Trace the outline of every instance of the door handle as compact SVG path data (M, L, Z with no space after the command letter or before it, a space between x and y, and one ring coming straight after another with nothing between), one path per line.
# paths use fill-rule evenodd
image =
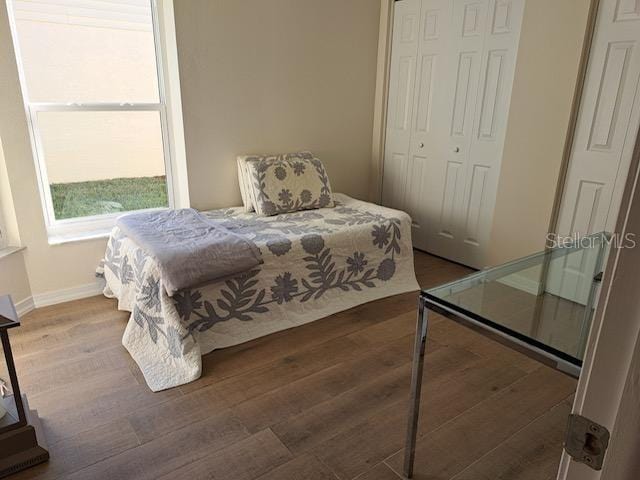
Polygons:
M419 148L424 148L424 144L425 143L421 142L418 144Z
M453 148L453 152L455 153L459 153L460 151L460 147L457 146Z

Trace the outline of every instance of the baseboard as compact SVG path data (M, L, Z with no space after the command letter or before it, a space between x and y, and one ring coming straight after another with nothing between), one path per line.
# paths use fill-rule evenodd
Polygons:
M541 283L535 280L514 273L502 278L498 279L498 283L499 282L522 291L524 291L533 295L538 296L541 292Z
M53 305L70 301L89 297L99 295L103 292L104 286L104 280L100 279L95 282L88 284L78 286L39 294L33 295L33 303L36 309L37 308Z
M34 305L33 297L29 296L29 297L15 303L14 305L16 309L18 316L20 317L31 311L35 308L35 303Z
M24 299L15 303L15 306L18 316L22 316L37 308L48 306L98 295L102 294L105 283L103 279L98 279L96 282L69 288L38 294Z

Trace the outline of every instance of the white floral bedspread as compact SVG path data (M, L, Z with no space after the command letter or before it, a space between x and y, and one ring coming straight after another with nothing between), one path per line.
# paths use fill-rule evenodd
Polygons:
M157 391L194 381L201 375L201 356L216 349L238 344L265 335L313 321L373 300L418 289L414 269L409 216L405 213L335 194L336 207L263 217L234 208L204 212L208 217L254 241L261 250L264 263L252 270L225 281L176 293L172 298L168 296L163 286L157 263L117 228L112 231L102 269L106 281L105 296L118 298L118 309L132 312L123 337L123 343L141 369L150 388Z

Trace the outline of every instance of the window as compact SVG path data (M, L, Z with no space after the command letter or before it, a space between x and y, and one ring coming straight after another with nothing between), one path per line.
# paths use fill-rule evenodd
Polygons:
M128 211L172 206L167 121L155 17L155 3L150 0L57 0L53 2L41 0L7 0L11 14L14 39L24 97L29 119L47 225L50 235L64 235L82 231L98 231L112 226L116 215Z

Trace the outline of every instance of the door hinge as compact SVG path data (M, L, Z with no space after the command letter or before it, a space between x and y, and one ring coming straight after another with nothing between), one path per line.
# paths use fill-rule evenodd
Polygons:
M575 414L570 414L568 422L567 433L564 446L565 451L576 461L587 465L595 470L601 470L605 454L609 443L610 433L606 428L585 417Z

